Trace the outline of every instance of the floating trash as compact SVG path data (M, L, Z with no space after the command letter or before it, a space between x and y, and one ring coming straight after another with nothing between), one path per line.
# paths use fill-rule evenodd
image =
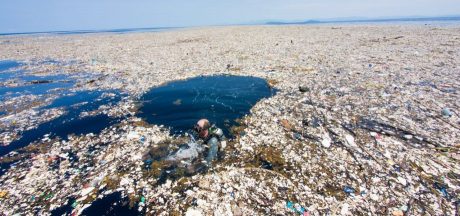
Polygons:
M452 111L448 108L444 108L441 113L442 113L443 116L448 118L452 116L453 115Z
M189 146L186 141L174 142L178 137L158 125L163 124L176 134L192 128L198 118L196 110L185 110L191 120L176 132L173 126L140 118L142 105L132 98L123 99L114 106L102 109L83 111L79 118L105 114L122 118L119 124L112 125L97 134L72 135L66 140L53 139L54 133L47 133L25 148L12 151L3 157L4 162L14 161L10 170L0 177L0 191L7 192L0 205L0 213L8 215L48 215L53 209L66 205L77 214L112 214L109 206L128 206L127 196L136 214L157 215L210 215L253 215L264 214L299 215L303 208L314 215L455 215L460 205L457 199L459 173L458 158L459 129L458 102L458 28L435 27L430 23L426 26L413 26L343 27L337 26L281 28L252 27L211 30L193 30L155 36L155 44L145 45L152 35L140 34L119 36L76 37L74 41L51 37L5 37L0 42L4 56L20 56L27 64L1 71L6 74L18 70L27 70L24 75L52 74L59 73L73 74L77 71L91 70L100 75L89 80L77 80L72 92L82 92L86 90L121 89L137 96L147 88L171 80L223 71L237 75L262 76L275 81L270 84L278 89L276 97L260 101L250 108L250 115L243 117L234 133L242 135L230 140L221 159L208 169L209 173L190 176L188 160L182 160L171 168L165 158ZM18 140L27 131L66 115L69 109L77 109L87 103L83 100L69 107L57 105L59 99L70 95L58 89L51 89L42 94L8 91L2 100L1 119L18 130L5 130L18 137L1 137L7 140ZM38 86L59 83L58 79L14 77L2 83L1 87ZM186 98L173 93L164 99L163 113L178 115L177 111L192 104ZM45 56L74 57L80 60L69 67L51 62L45 65L34 64L34 59L42 61ZM122 194L117 201L94 205L116 191ZM442 109L448 107L452 113L451 118L443 117ZM150 119L163 117L154 112L143 112ZM144 100L144 106L155 106L155 98ZM234 124L232 117L223 120L224 128ZM344 186L354 187L354 196L349 195L344 190ZM309 92L301 93L299 86L310 87ZM70 196L76 196L77 202L67 202ZM49 44L55 44L63 49L56 50ZM112 115L113 110L124 115ZM143 157L146 152L152 155L148 158ZM54 104L53 108L39 109ZM118 47L106 47L114 43Z
M291 202L292 201L287 201L286 204L286 208L287 208L299 214L304 216L309 215L308 211L303 207L300 204Z
M349 186L345 186L343 190L345 190L343 191L349 195L351 195L355 193L355 189L353 189L353 188Z

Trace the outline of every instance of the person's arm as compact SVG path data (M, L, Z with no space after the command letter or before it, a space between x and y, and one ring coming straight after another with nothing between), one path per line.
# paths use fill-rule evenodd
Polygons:
M217 156L219 142L217 138L216 137L212 137L207 143L209 147L208 155L207 156L206 161L209 163L214 160Z

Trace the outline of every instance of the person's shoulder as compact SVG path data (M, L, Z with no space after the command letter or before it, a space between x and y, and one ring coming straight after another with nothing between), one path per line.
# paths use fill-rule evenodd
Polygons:
M224 136L223 130L215 125L214 123L209 129L210 134L214 136L216 136L220 138Z
M214 124L210 126L209 129L211 132L216 130L219 129L215 124Z
M217 127L216 127L214 131L213 132L214 134L220 137L221 136L223 136L223 130Z

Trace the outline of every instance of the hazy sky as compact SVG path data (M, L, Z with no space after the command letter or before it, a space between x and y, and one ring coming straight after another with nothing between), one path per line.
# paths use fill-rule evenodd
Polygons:
M410 16L416 15L427 16L458 15L460 11L460 0L383 0L379 1L367 0L237 0L230 1L216 0L105 0L0 0L0 33L61 30L80 30L103 29L149 27L189 26L244 23L268 20L300 20L343 17L367 17Z

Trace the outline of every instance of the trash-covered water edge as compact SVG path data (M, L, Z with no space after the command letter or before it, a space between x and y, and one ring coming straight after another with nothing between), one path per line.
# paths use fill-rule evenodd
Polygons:
M15 37L0 37L0 59L18 61L0 72L3 85L17 90L2 93L1 103L2 133L9 131L9 144L21 139L24 132L67 115L71 121L105 114L111 121L98 130L72 134L46 132L31 144L5 153L1 164L10 166L0 178L0 211L5 214L90 214L96 208L106 213L117 210L148 215L264 215L269 214L296 215L349 215L364 214L387 215L457 215L459 205L459 129L458 103L460 35L459 27L417 26L254 26L193 29L170 32L115 35ZM252 76L265 79L271 87L277 89L276 95L257 101L249 112L228 129L232 135L216 161L205 169L188 174L187 166L169 169L163 160L156 160L182 148L190 139L186 136L172 135L167 127L148 123L137 115L142 105L138 99L149 90L172 81L207 75L224 74ZM87 92L103 92L94 98L106 101L92 104L51 106L61 98ZM7 72L23 70L26 76L56 76L47 79L9 78ZM27 85L41 85L36 94L20 88ZM170 102L175 106L185 105L185 99L173 98ZM10 115L18 123L5 125ZM80 105L89 109L78 110Z

